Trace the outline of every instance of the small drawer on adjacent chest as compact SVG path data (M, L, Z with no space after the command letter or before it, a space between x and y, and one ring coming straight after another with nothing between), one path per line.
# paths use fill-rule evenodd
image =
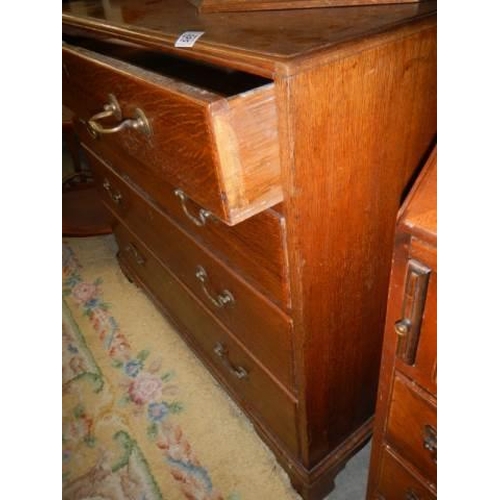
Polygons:
M115 228L115 235L120 248L119 259L126 273L130 273L133 279L151 293L156 303L174 322L199 355L209 364L217 378L230 388L236 398L244 408L265 424L290 451L297 454L298 446L295 430L296 408L296 400L276 382L247 349L208 312L204 307L123 224L118 224Z
M288 269L285 241L285 217L275 209L268 209L234 226L229 226L213 217L204 217L202 209L173 187L165 183L152 194L155 202L180 226L241 275L256 288L283 309L287 309L289 304ZM144 217L149 205L143 199L131 182L123 179L121 175L98 157L84 144L84 150L105 203L122 218L138 215Z
M437 391L437 357L436 353L437 331L436 315L437 299L437 272L436 253L433 248L413 237L407 236L407 243L400 251L409 251L408 258L400 260L396 271L404 282L404 287L392 287L390 299L400 306L394 309L399 315L394 325L394 333L397 338L395 364L396 369L404 374L435 396Z
M437 426L436 403L432 397L396 374L394 381L387 425L386 438L388 445L401 456L416 467L425 478L435 485L437 478Z
M419 479L385 448L382 453L380 469L380 476L376 491L378 498L385 500L436 500L436 495L429 486Z
M124 156L124 169L129 166L128 157L142 164L141 182L152 178L163 179L182 190L200 205L231 225L239 222L281 201L283 197L280 181L279 145L274 85L270 80L239 72L229 71L209 65L182 60L136 47L101 43L89 43L93 50L63 44L63 102L86 124L89 136L116 149Z

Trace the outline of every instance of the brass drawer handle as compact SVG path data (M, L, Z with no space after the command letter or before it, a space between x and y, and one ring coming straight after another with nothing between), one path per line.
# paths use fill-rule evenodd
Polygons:
M87 123L87 127L89 132L94 138L98 137L98 133L95 129L95 125L97 121L102 119L109 118L113 116L116 120L122 120L122 112L119 104L116 98L113 94L109 94L108 97L109 102L103 106L104 110L92 116Z
M409 260L406 276L404 295L402 310L402 318L395 323L394 327L395 331L398 336L397 355L402 361L409 365L413 365L415 362L421 326L431 269L416 260Z
M202 266L197 266L195 274L196 278L201 282L203 291L208 298L215 307L220 308L229 305L234 304L235 300L233 295L229 291L225 289L219 294L216 292L212 293L208 290L207 286L208 282L208 276L205 270Z
M219 357L222 363L236 378L240 379L244 379L248 378L248 373L246 369L240 366L234 366L231 362L228 357L228 352L226 347L221 343L217 342L213 350L215 354Z
M151 135L151 128L148 120L144 113L141 109L136 108L134 118L129 118L125 119L115 126L110 128L103 127L98 121L112 116L118 120L122 120L122 114L120 106L115 96L110 94L108 103L104 105L104 110L92 116L88 121L89 131L93 137L98 137L99 135L116 133L128 128L136 130L142 133L148 137Z
M212 216L211 212L204 209L199 210L198 216L195 216L190 213L187 207L186 202L188 198L184 192L180 189L178 187L174 192L175 195L180 198L182 208L184 213L195 225L200 226L204 226L209 218Z
M105 179L102 184L103 188L107 191L108 194L114 203L118 205L120 204L122 199L122 194L117 190L116 189L114 193L113 191L110 182L106 179Z
M141 265L141 266L145 264L146 260L145 259L139 252L135 246L131 243L130 243L126 246L125 251L129 252L133 257L137 264Z
M423 445L425 449L429 450L430 453L434 462L437 462L437 431L433 427L429 425L425 425L423 432Z

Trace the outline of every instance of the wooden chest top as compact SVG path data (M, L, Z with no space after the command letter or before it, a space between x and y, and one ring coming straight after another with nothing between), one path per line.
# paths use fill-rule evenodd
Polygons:
M419 187L403 206L401 210L401 222L404 228L409 232L415 235L432 245L437 245L437 147L435 147L429 158L428 163L427 170L421 179L418 181Z
M435 16L437 2L429 1L410 4L323 8L320 16L317 9L257 12L200 14L194 5L187 0L176 0L143 2L139 0L124 0L111 3L101 0L87 1L71 0L63 4L63 31L82 30L106 37L113 37L138 43L183 56L209 60L223 64L230 61L232 66L269 76L278 73L286 74L295 71L296 64L311 60L312 56L336 48L350 47L374 34L388 32L407 24L410 30L412 24ZM187 31L203 31L204 33L191 48L177 48L173 45L180 35Z

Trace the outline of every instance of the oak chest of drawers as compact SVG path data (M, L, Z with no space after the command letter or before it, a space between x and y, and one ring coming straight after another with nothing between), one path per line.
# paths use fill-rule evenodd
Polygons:
M199 14L189 1L144 2L125 0L116 2L70 1L63 5L63 101L75 114L78 135L100 186L102 200L114 216L121 266L129 277L142 286L250 418L305 498L322 498L333 486L334 476L371 435L392 247L393 227L403 193L436 134L436 3L277 11L261 13ZM177 38L186 31L204 32L192 47L175 47Z
M403 206L398 220L388 302L379 391L372 448L368 494L369 499L385 499L430 500L436 498L437 480L437 420L436 416L437 400L436 312L437 298L437 222L436 213L437 149L435 149Z

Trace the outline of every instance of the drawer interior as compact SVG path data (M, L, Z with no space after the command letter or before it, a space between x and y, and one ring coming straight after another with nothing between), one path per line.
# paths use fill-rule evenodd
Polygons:
M87 127L86 135L92 136L97 149L106 144L122 154L121 163L131 170L142 172L140 186L149 176L165 181L183 191L187 197L229 225L234 225L282 201L277 114L273 82L262 77L186 59L182 59L126 43L66 37L63 47L63 102ZM137 131L128 126L121 128L115 125L124 117L138 121L137 115L147 127ZM118 116L102 113L106 106L119 109Z
M208 63L179 58L175 56L118 40L110 41L64 35L63 41L74 46L78 46L129 64L141 69L191 85L226 98L243 93L273 82L263 77L228 68L213 65Z

